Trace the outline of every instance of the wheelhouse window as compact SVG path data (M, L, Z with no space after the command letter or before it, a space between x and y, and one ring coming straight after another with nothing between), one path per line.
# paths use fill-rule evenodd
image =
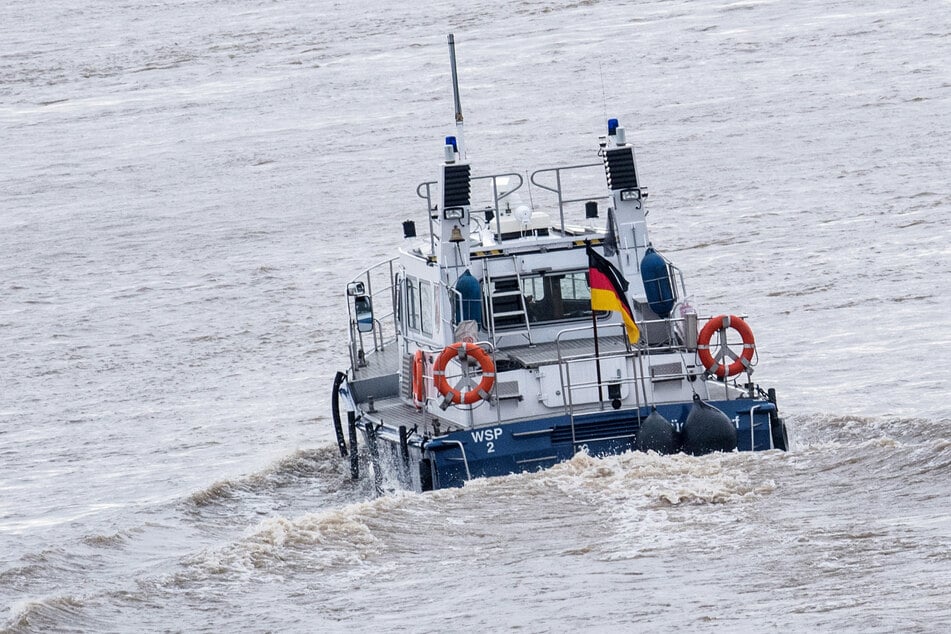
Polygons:
M431 336L434 332L435 319L434 314L434 295L433 286L431 282L413 277L408 275L405 279L405 305L400 306L401 316L405 314L405 324L409 330Z
M407 326L410 330L419 331L420 327L419 283L417 279L412 277L407 277L406 282L406 320Z
M522 275L520 290L517 277L493 279L491 298L496 327L511 327L524 325L524 314L528 315L529 324L541 324L572 320L590 319L592 314L590 301L591 295L586 271L565 272ZM598 317L606 315L606 311L598 311ZM524 313L521 307L524 300Z
M420 310L420 328L422 333L428 335L432 335L434 331L433 291L433 287L431 283L427 281L419 281L419 288Z

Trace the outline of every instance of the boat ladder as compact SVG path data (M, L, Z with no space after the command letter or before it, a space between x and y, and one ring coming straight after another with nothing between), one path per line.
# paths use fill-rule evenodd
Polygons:
M512 262L515 274L514 278L503 278L495 281L490 275L490 267L486 265L485 283L486 287L485 291L488 298L489 325L491 332L493 345L497 347L499 338L507 336L519 335L525 337L531 346L532 338L530 321L523 286L523 282L518 270L518 263L513 255ZM500 327L505 330L499 332Z

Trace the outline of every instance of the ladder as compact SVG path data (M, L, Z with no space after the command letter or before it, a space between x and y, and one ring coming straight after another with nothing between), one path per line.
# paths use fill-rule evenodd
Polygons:
M498 347L498 340L503 337L516 335L525 337L532 346L532 338L530 321L521 277L518 270L518 264L514 255L511 259L515 274L514 278L504 279L495 282L491 276L489 263L486 261L485 290L485 295L488 299L488 307L489 327L494 347ZM503 329L500 333L499 327Z

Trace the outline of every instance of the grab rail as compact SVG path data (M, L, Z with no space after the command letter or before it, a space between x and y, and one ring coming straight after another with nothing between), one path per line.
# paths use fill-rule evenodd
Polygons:
M378 263L364 270L351 279L350 283L359 282L365 284L365 293L369 297L374 313L372 333L374 351L381 351L387 340L383 331L392 326L394 339L398 334L398 325L395 318L397 302L396 287L393 280L397 258L392 258ZM351 367L359 367L358 350L365 350L362 332L358 330L352 303L348 294L346 303L350 327L350 345ZM385 301L376 301L380 299L387 299L387 294L389 301L388 309ZM374 288L374 279L381 283Z
M491 180L491 189L492 207L498 233L501 238L501 215L500 202L521 188L524 184L524 179L520 174L512 172L470 177L470 181ZM434 181L425 181L418 185L416 191L418 197L426 201L427 207L427 216L429 223L431 250L435 251L435 240L434 221L433 189L438 183ZM518 183L500 192L499 181L504 179L514 179Z
M750 419L751 451L755 451L755 423L754 414L755 410L760 409L765 412L771 412L776 410L775 404L769 402L767 403L760 403L752 406L749 413ZM771 428L770 427L769 440L769 449L775 449Z
M563 336L569 333L592 331L594 326L581 326L560 331L555 339L557 358L565 410L571 429L573 445L577 443L575 432L575 421L576 411L573 395L574 391L587 388L596 387L600 390L605 387L614 384L634 386L635 405L640 410L642 393L645 404L647 400L647 389L644 379L643 363L640 352L630 346L625 334L623 338L625 348L623 352L611 352L603 354L586 353L575 355L563 355L561 345ZM631 359L637 358L639 368L632 364L633 375L622 378L617 376L606 382L603 377L599 380L574 383L571 378L571 364L594 361L599 364L603 361L620 358ZM624 324L606 324L601 326L602 329L618 329L624 333ZM599 402L599 409L604 410L603 397ZM641 384L639 393L637 384L639 380Z
M611 196L601 193L591 196L584 196L576 198L564 198L562 188L562 173L576 170L589 169L595 167L603 167L603 163L590 163L586 164L582 164L539 169L532 173L530 177L530 183L541 189L555 193L557 197L559 213L560 226L563 232L566 226L564 211L564 205L568 203L585 202L593 200L609 199ZM555 177L555 186L553 187L540 183L536 178L538 175L547 173L554 173Z
M461 441L452 439L435 439L426 444L424 448L432 450L439 450L448 445L458 446L461 453L466 472L467 480L471 480L472 478L464 445Z

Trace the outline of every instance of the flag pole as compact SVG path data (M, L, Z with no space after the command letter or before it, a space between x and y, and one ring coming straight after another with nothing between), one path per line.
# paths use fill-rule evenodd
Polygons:
M592 320L594 340L594 345L596 364L596 375L598 387L599 403L602 410L603 408L603 398L602 381L600 359L599 342L598 338L597 317L596 312L592 309Z
M596 364L596 377L598 389L599 401L599 406L603 411L603 394L602 381L599 344L596 312L593 307L591 311L594 342L594 348ZM586 248L591 249L591 244L590 240L585 240ZM590 270L590 261L589 268Z
M603 410L603 388L601 375L599 341L597 330L597 319L595 311L600 310L613 311L621 314L628 343L636 344L640 337L640 332L634 320L634 314L627 296L629 284L615 265L591 248L590 241L586 241L586 250L589 262L589 287L591 291L591 300L592 318L595 341L595 351L599 398ZM609 399L612 394L609 389Z

